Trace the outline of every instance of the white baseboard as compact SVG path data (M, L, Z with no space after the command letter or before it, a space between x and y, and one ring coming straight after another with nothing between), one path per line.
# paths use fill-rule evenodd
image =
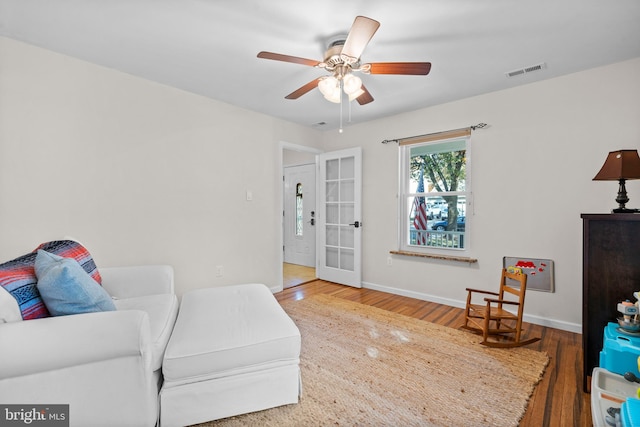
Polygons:
M391 287L383 286L367 282L362 282L362 286L365 288L403 296L421 300L464 309L466 305L466 301L444 298L428 294ZM529 315L525 314L523 320L530 323L581 334L582 332L582 325L558 320Z
M275 293L282 292L284 288L282 287L284 286L281 285L277 286L269 287L270 291L275 294Z

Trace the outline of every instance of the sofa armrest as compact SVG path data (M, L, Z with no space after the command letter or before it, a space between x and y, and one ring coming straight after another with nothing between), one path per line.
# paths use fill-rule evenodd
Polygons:
M11 378L59 370L67 368L97 363L107 360L140 356L151 371L152 347L148 314L142 311L129 310L92 313L53 317L17 322L0 324L0 342L2 346L0 353L0 381Z
M174 284L174 275L173 268L168 265L147 265L143 266L115 267L99 268L102 279L102 285L109 294L117 299L129 298L150 295L170 293L175 293Z

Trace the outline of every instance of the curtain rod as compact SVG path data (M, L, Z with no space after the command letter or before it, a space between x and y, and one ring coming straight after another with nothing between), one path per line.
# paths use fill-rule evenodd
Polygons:
M441 136L446 137L446 135L455 133L460 132L475 130L484 128L488 126L486 123L478 123L480 124L470 126L466 128L463 128L433 133L414 136L394 139L388 140L383 140L381 144L386 144L391 142L400 143L403 141L408 140L427 138L432 139L430 138L439 139L436 137Z

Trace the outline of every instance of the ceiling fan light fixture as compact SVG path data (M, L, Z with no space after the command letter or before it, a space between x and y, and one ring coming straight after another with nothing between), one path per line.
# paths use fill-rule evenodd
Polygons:
M324 96L324 98L333 103L334 103L338 104L341 103L341 94L339 89L334 92Z
M327 48L321 61L264 51L258 53L259 58L293 63L322 69L331 74L314 79L307 83L285 97L285 99L294 100L311 91L317 87L324 97L331 102L340 103L342 115L342 101L345 97L343 91L347 96L348 101L357 100L360 105L365 105L375 101L368 89L364 87L360 78L353 73L399 75L428 75L431 68L431 62L387 62L361 63L361 55L380 26L379 21L363 16L357 16L347 34L336 34L327 40ZM536 67L527 68L527 71Z
M329 97L336 92L339 92L340 88L339 87L339 81L333 76L327 76L320 79L318 83L318 88L325 97Z
M365 93L363 89L361 88L360 87L357 91L351 94L348 94L349 100L350 102L357 99L358 98Z
M359 91L362 91L361 86L362 88L362 80L358 77L350 73L349 73L344 76L343 81L343 89L346 94L351 96Z

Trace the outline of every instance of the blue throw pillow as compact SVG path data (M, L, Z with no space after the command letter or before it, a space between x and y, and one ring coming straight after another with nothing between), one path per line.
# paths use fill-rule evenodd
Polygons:
M35 261L35 271L37 278L37 287L47 308L52 315L65 315L104 311L114 311L116 308L109 294L90 276L86 272L75 259L61 257L42 250L38 250Z

